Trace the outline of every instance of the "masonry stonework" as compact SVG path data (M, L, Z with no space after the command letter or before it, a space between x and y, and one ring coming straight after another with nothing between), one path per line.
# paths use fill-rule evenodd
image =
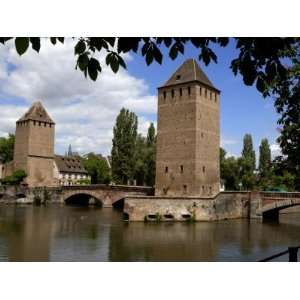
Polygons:
M25 181L29 186L53 186L55 182L53 174L54 164L54 140L55 124L50 117L40 102L35 102L27 112L16 123L16 131L14 153L14 170L23 169L27 174Z
M189 59L179 68L163 86L158 89L158 118L157 141L155 196L180 196L213 197L219 193L220 187L219 153L220 141L220 123L219 118L220 96L220 91L216 89L197 64L195 60Z

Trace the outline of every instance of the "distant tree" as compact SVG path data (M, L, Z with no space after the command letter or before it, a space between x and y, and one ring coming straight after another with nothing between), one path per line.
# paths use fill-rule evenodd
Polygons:
M259 165L258 169L259 173L259 186L263 189L269 188L272 180L272 168L271 155L271 151L270 146L268 142L268 139L264 138L266 139L262 139L259 149Z
M8 162L13 160L14 149L15 139L15 135L13 134L8 134L10 135L6 138L4 137L0 137L0 161L2 161L4 163Z
M83 164L88 173L91 177L91 183L94 184L99 184L103 183L108 184L111 180L110 169L105 160L100 158L100 157L93 153L90 153L85 156L82 159ZM85 183L87 182L83 181L81 182Z
M242 185L243 189L250 190L254 188L256 179L255 178L255 173L254 175L256 165L256 161L255 152L253 148L252 136L249 134L245 134L243 141L243 146L242 155L239 161L241 176Z
M268 139L264 138L266 139L262 139L259 149L259 173L261 177L266 177L270 174L271 164L271 151L270 146L268 142Z
M279 156L278 156L273 160L272 165L272 186L270 187L281 188L286 189L290 191L295 191L296 188L297 190L298 179L294 171L294 166L291 162L287 157Z
M1 179L1 183L5 185L19 185L27 176L26 172L23 170L15 170L12 175L4 177L5 178Z
M146 180L147 172L147 161L146 163L147 157L147 143L145 137L144 137L140 134L138 134L136 142L135 153L135 171L134 178L135 180L137 185L144 185Z
M116 183L123 184L128 184L129 182L133 182L135 170L136 147L137 131L138 122L137 117L134 113L124 108L123 107L117 117L115 125L113 129L113 135L111 156L112 160L112 173L113 179Z
M220 148L220 173L221 179L224 179L225 181L224 176L226 155L227 154L226 150L221 147Z
M151 123L148 129L147 138L147 145L146 166L146 174L145 181L146 185L150 186L154 186L155 182L156 162L156 137L155 128L153 123Z
M222 148L220 148L220 171L221 179L223 179L225 183L225 189L228 190L238 190L239 188L239 183L240 179L239 178L239 166L238 159L232 156L227 158L226 155L226 151Z

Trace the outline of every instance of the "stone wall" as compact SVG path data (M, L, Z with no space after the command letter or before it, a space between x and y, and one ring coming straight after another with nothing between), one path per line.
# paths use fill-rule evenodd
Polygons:
M157 196L153 197L126 197L124 205L124 212L130 221L149 221L153 220L168 221L209 221L239 218L245 218L249 216L250 204L250 192L224 192L212 199L211 198L181 197L161 197Z

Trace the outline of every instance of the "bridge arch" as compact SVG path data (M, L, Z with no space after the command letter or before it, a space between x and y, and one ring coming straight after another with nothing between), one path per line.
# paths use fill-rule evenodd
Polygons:
M284 209L300 205L300 198L293 198L289 199L286 199L278 201L275 201L271 203L264 205L261 209L261 213L264 221L265 220L278 220L279 218L279 212Z
M103 206L104 202L103 199L99 198L95 193L91 192L83 192L85 191L80 192L76 191L78 192L69 193L65 194L63 198L64 203L67 204L72 205L87 206L91 204L93 204L99 206Z

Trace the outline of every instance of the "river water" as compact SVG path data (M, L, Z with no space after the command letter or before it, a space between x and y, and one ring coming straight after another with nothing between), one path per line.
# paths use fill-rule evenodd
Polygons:
M300 244L300 213L280 215L280 223L263 223L259 220L230 220L214 222L186 223L127 223L122 221L122 213L117 210L106 208L63 206L27 206L1 205L0 210L0 261L256 261L286 249L287 247ZM279 260L285 261L288 257L283 257Z

